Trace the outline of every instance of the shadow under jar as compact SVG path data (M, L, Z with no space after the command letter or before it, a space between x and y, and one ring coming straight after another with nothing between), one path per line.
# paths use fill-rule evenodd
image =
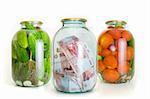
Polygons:
M47 83L49 81L50 75L50 63L51 65L50 58L50 40L48 34L41 29L40 27L42 24L42 22L38 21L24 21L22 22L21 23L22 27L14 36L12 40L12 75L14 82L15 80L16 85L26 87L35 87L40 86Z
M54 83L55 87L58 91L70 93L77 93L86 92L91 90L94 88L96 81L96 39L92 33L87 29L85 24L86 20L87 19L79 18L68 18L62 20L63 24L63 26L56 34L54 38L53 53L53 67Z
M99 74L101 74L101 76L104 81L104 82L111 83L124 83L131 80L134 74L134 39L132 35L129 31L125 29L126 22L125 21L121 21L113 20L111 21L107 21L106 24L108 25L108 29L103 32L98 39L97 52L98 56L97 61L97 69Z

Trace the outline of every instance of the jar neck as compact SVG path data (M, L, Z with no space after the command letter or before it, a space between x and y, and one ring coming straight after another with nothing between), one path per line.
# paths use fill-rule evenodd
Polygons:
M111 20L112 21L108 21L105 23L109 26L106 28L111 29L124 29L127 23L125 21Z
M68 21L63 21L63 27L85 27L86 26L85 22L80 21L76 20L66 20Z
M36 29L40 29L42 24L42 22L38 21L24 21L19 24L21 24L21 28L24 29L32 30Z

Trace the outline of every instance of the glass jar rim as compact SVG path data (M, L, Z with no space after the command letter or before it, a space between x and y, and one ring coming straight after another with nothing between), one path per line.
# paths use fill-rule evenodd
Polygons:
M20 23L21 25L25 25L27 23L35 25L42 25L44 23L41 21L21 21Z
M121 25L126 25L128 23L126 21L120 20L108 20L110 21L106 21L105 24L110 25L115 25L119 23L123 24Z
M61 20L61 22L68 21L79 21L84 22L88 21L84 18L65 18Z
M121 20L111 20L107 21L104 23L108 25L108 28L125 28L125 27L127 23L125 21Z

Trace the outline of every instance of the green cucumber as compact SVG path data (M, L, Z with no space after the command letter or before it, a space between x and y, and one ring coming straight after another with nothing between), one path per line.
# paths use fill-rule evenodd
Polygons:
M19 44L22 48L27 48L28 46L27 35L25 30L21 30L17 32L17 40Z
M44 57L46 58L50 58L50 41L49 37L47 33L43 31L39 31L39 32L41 35L41 39L43 40L44 44Z
M14 44L12 42L12 59L17 59L17 57Z
M29 35L28 39L30 52L32 52L32 59L36 59L35 58L36 51L35 53L36 49L36 38L33 33L29 33Z
M25 49L21 47L20 46L16 40L13 40L12 43L13 50L16 52L17 60L23 62L27 62L29 59L28 53L27 53L26 49Z
M44 76L42 80L43 82L47 83L48 82L50 78L50 74L51 68L50 59L49 58L45 58L44 61Z
M51 70L50 66L51 64L50 63L50 59L46 58L44 60L44 71L48 73L50 73L50 68Z

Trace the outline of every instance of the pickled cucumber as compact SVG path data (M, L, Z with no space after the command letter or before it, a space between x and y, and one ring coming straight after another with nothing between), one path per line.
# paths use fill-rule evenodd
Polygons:
M35 54L36 48L35 50L36 45L35 47L36 43L36 39L34 35L35 34L30 33L28 37L29 46L30 50L31 53L32 51L32 59L36 60L35 59Z
M16 53L17 59L22 62L27 62L29 59L28 53L27 53L26 49L25 49L21 47L20 46L17 41L13 41L12 44L12 48ZM14 57L14 56L13 55L13 57Z
M47 34L40 29L35 27L32 22L23 22L24 28L17 32L12 41L12 76L16 84L20 86L26 86L30 87L35 86L39 86L44 84L48 82L50 77L50 40ZM43 61L44 65L43 65L44 67L42 71L37 71L36 58L36 44L38 40L43 41L44 45L44 59L40 61ZM40 76L38 72L42 72L45 74L40 77L38 76Z
M20 30L17 34L17 40L19 44L22 48L27 48L28 46L27 35L25 30Z
M17 59L17 57L14 44L12 44L12 57L13 59Z
M39 31L39 32L41 35L41 39L43 40L44 44L44 56L45 58L49 58L50 54L50 41L49 37L47 33L43 31Z
M50 78L50 73L51 69L50 66L51 68L50 59L46 58L44 60L44 68L45 74L44 75L44 79L41 80L46 82L44 83L47 83L48 82Z

